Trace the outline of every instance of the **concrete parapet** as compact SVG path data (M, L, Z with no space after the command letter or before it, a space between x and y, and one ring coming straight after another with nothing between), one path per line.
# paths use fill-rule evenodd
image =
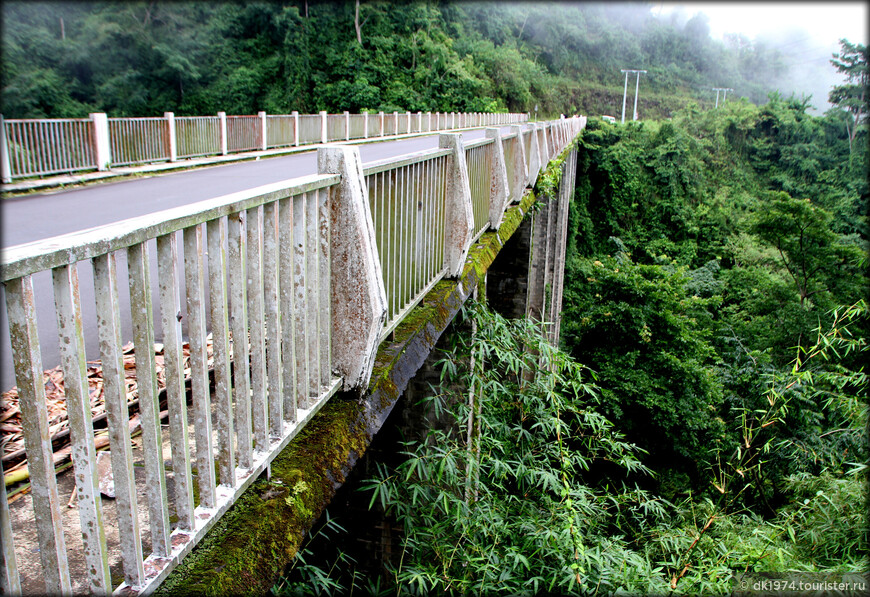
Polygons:
M332 197L330 218L332 245L332 361L335 372L344 379L344 390L364 388L370 377L380 332L386 320L386 296L359 152L358 148L343 146L329 146L318 149L318 173L340 174L342 179L338 190Z
M501 222L505 207L510 200L510 186L507 177L507 172L501 136L499 128L487 128L485 132L486 138L495 140L491 177L489 215L490 225L493 229L497 229Z
M445 237L445 259L449 277L454 277L458 275L465 260L474 232L474 222L470 187L464 147L462 141L462 135L457 133L447 133L439 135L439 147L453 150L447 177Z

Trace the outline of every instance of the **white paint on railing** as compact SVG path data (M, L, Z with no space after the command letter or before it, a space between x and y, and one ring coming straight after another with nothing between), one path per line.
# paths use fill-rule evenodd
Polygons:
M9 183L12 181L12 172L9 157L9 150L7 138L7 131L5 121L0 114L0 182Z
M221 111L222 112L218 112L218 116L220 124L220 153L223 155L228 155L227 121L227 117L226 113Z
M94 142L96 166L99 171L107 170L112 160L109 135L108 119L106 113L91 113L89 116L93 124L93 138Z

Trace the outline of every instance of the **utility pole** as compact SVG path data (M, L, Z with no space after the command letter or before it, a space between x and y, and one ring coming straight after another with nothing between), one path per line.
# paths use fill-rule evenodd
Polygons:
M711 89L716 91L716 103L715 107L718 108L719 100L719 91L723 91L723 103L724 105L725 98L727 95L727 91L731 90L732 92L734 88L711 88Z
M634 103L634 107L633 120L637 120L637 107L639 87L639 80L640 74L644 74L648 72L644 70L624 69L620 71L625 73L625 79L623 103L622 114L622 124L625 120L625 110L627 91L627 87L628 73L637 73L635 98Z

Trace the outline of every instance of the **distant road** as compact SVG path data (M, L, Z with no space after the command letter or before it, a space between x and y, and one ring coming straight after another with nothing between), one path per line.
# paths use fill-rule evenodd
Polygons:
M193 170L151 176L146 178L103 183L66 191L35 194L3 200L0 246L9 247L81 230L228 194L288 179L317 173L316 150L286 156L197 168ZM438 134L409 139L359 144L361 156L364 163L438 147ZM483 129L462 132L464 141L484 137Z

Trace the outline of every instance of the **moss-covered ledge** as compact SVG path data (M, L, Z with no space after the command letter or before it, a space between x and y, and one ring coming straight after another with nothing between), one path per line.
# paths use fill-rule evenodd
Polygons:
M505 243L515 232L536 201L535 194L529 190L520 203L508 209L498 230L486 233L471 248L461 274L455 279L440 281L379 347L369 387L363 396L339 395L332 398L272 463L270 480L258 479L215 525L209 533L155 591L156 595L215 595L238 594L262 595L268 591L298 551L306 534L328 505L358 459L363 453L438 340L486 272Z

